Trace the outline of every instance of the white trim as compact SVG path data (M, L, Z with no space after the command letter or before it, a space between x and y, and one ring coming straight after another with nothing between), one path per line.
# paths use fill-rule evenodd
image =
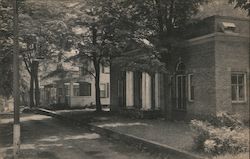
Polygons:
M246 35L236 34L228 34L217 32L215 33L213 33L197 37L193 38L187 40L188 43L190 43L190 45L194 45L200 43L202 43L213 40L213 38L217 36L217 37L220 36L228 36L242 38L248 38L250 37ZM205 40L207 41L204 41Z
M214 33L210 33L212 34L209 34L197 37L189 39L188 42L193 42L198 41L209 38L214 37L215 37L216 34Z
M236 28L236 27L235 23L229 22L222 22L221 25L222 23L223 27L229 27Z

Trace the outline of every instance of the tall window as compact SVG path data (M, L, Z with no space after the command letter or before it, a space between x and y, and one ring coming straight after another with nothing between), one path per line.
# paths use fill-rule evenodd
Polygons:
M73 86L73 95L75 96L79 96L79 83L74 83Z
M79 85L79 95L82 96L91 96L91 83L85 82L80 82Z
M103 98L108 98L109 96L109 83L104 84L103 82L101 85L100 83L100 97Z
M245 74L243 73L232 73L231 78L231 97L233 102L244 102L246 99L246 85L245 87L246 83Z
M189 74L188 77L188 93L189 91L188 95L189 101L193 101L194 99L194 87L193 78L193 74Z

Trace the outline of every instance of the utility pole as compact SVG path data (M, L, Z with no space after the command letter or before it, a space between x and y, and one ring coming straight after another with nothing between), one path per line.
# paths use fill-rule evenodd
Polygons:
M14 116L13 135L13 151L14 159L18 159L20 148L20 118L19 105L20 101L19 90L19 51L18 32L18 5L17 0L12 0L13 2L13 28L14 38L13 57L13 87L14 105Z

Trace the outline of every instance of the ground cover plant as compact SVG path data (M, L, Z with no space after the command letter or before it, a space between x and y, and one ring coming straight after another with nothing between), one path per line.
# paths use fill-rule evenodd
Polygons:
M249 127L245 125L233 115L225 114L227 113L222 113L222 114L216 117L211 117L206 120L191 120L190 126L194 131L196 135L194 135L194 141L196 150L198 150L206 153L209 155L213 155L215 156L228 154L232 155L236 155L249 152Z

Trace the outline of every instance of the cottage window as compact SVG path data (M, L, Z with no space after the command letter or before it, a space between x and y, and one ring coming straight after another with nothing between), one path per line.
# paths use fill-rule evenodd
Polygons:
M110 72L110 71L109 67L105 66L100 67L102 68L102 73L109 74Z
M75 96L79 96L79 83L74 83L73 86L73 95Z
M100 83L100 97L103 98L108 98L109 96L109 83L104 84L103 82L101 85Z
M82 96L91 96L91 83L85 82L80 82L79 85L79 95Z
M188 77L188 97L189 101L193 101L194 99L194 87L193 78L193 74L189 74Z
M70 94L70 84L68 83L64 83L64 86L65 96L69 96Z
M62 96L63 95L62 91L63 93L63 89L62 88L58 88L58 96Z
M231 94L232 102L245 102L246 98L246 78L244 73L232 73L231 78Z
M80 75L82 76L86 76L88 73L88 68L84 67L81 67L80 70Z

